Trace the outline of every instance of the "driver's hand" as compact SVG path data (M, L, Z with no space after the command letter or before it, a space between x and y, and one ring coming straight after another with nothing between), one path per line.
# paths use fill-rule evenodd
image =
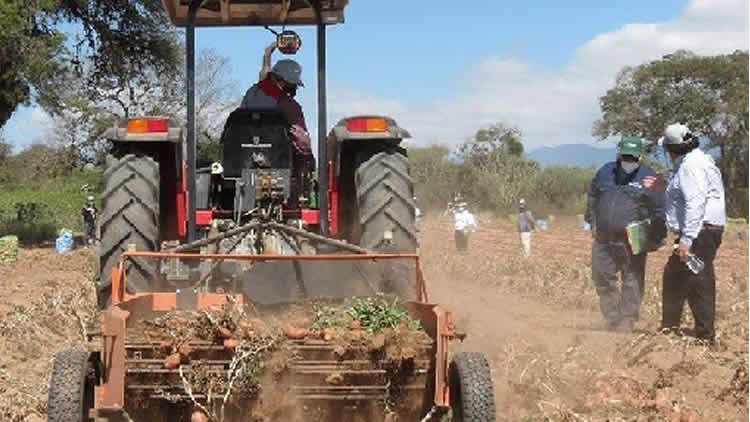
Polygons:
M297 148L299 150L304 153L307 153L311 151L311 142L308 133L301 126L297 125L291 125L290 132L294 138L294 144Z

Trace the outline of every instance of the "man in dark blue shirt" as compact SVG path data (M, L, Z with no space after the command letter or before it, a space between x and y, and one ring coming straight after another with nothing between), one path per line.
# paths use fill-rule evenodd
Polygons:
M641 183L644 177L656 175L650 167L642 163L643 145L641 138L626 135L619 143L617 160L606 164L599 169L589 187L585 221L591 225L594 239L592 249L592 275L600 301L600 308L604 318L604 329L631 331L639 317L639 312L644 290L646 251L634 254L627 238L626 229L629 224L647 219L652 220L648 235L649 251L656 250L666 237L666 232L663 193L645 190ZM622 279L622 288L618 288L618 274Z

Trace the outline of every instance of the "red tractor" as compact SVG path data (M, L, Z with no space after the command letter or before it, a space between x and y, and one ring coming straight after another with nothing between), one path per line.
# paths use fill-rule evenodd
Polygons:
M410 312L432 339L420 348L408 392L415 398L403 414L410 420L437 420L451 408L454 421L494 422L494 397L489 367L481 353L456 354L449 364L448 341L458 337L449 313L429 303L417 253L414 190L405 149L399 145L410 134L389 117L364 115L342 119L326 135L325 26L342 23L347 0L163 0L173 24L186 27L187 67L187 129L168 117L140 117L121 122L108 133L113 145L104 174L98 257L100 286L101 344L88 351L70 350L57 354L50 384L49 422L157 420L181 422L190 417L191 405L184 407L186 395L197 403L174 369L165 368L153 352L160 344L144 340L138 321L173 310L201 311L230 302L272 307L304 299L325 298L341 299L376 293L392 293L407 301ZM220 25L315 25L318 30L318 154L317 177L309 167L299 165L302 159L292 143L289 123L277 109L237 109L228 116L221 138L221 159L197 164L194 110L194 27ZM365 368L347 368L355 363L336 358L333 345L308 340L291 343L302 360L296 361L295 386L299 400L345 404L328 407L329 420L377 420L365 408L386 398L391 384L381 379L384 370L371 361ZM234 360L232 351L199 342L190 345L203 362L210 362L215 371L226 372ZM301 43L295 32L283 31L277 40L280 51L293 54ZM356 374L334 387L324 381L332 372ZM242 410L235 420L242 421L250 414ZM146 402L147 414L134 419Z
M246 229L248 235L234 249L254 253L300 253L302 246L309 254L320 248L341 246L335 238L371 251L412 252L416 250L415 209L413 189L406 152L399 144L408 134L392 118L372 116L354 117L341 120L327 136L325 156L331 157L317 181L312 173L297 172L292 163L297 162L288 131L289 126L277 111L236 109L228 118L221 140L222 159L192 173L183 158L191 142L183 143L182 130L166 118L136 118L123 123L110 134L114 147L108 158L104 184L99 261L101 272L100 303L103 307L110 296L110 269L118 264L121 254L129 248L141 251L189 250L191 222L195 225L196 235L193 242L208 247L210 252L230 253L231 242L218 241L207 245L205 240ZM131 259L126 267L130 288L137 291L150 289L155 280L189 280L197 268L184 265L160 268L154 260ZM303 246L282 237L283 225L297 236L302 231L325 236L321 216L327 216L328 241L317 235ZM329 212L321 212L319 189L327 195ZM195 194L188 193L191 182L195 184ZM195 204L195 213L189 214L190 205ZM318 184L326 176L328 183Z

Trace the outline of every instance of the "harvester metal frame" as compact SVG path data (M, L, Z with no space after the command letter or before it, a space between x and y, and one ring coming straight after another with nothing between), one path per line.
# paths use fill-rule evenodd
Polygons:
M450 389L447 382L448 354L448 342L460 337L455 330L452 315L437 305L428 302L427 292L418 254L361 254L339 255L283 255L207 254L129 251L122 254L119 266L112 269L112 305L101 316L101 352L94 354L94 366L98 375L98 391L94 407L88 415L96 420L115 421L129 421L130 417L124 409L125 398L126 350L126 322L131 313L128 309L136 309L140 312L164 312L176 310L203 310L224 305L230 302L244 303L243 295L189 292L183 300L180 292L159 292L128 294L125 287L127 283L124 262L133 257L145 257L163 259L203 259L222 260L226 259L255 262L270 261L300 261L409 260L415 262L416 282L416 301L410 301L406 304L417 315L424 328L434 339L434 374L426 374L432 378L434 389L433 401L426 418L445 413L450 407Z

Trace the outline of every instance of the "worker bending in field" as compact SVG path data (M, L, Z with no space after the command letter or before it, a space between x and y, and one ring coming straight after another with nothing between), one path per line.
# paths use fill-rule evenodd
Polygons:
M456 249L459 251L466 251L468 247L469 234L475 231L478 227L476 220L473 214L468 209L466 202L459 202L453 206L453 215L455 232L455 239Z
M618 146L618 155L616 161L607 163L598 170L589 187L586 213L584 219L592 228L592 275L600 301L600 308L603 315L603 329L631 331L639 317L639 312L644 291L646 252L657 250L666 235L664 208L664 194L645 190L641 184L644 179L655 174L651 168L641 162L643 151L642 139L625 135ZM627 234L628 226L634 223L644 228L647 245L634 251ZM622 287L618 288L618 272L622 279ZM652 224L645 224L648 218Z

